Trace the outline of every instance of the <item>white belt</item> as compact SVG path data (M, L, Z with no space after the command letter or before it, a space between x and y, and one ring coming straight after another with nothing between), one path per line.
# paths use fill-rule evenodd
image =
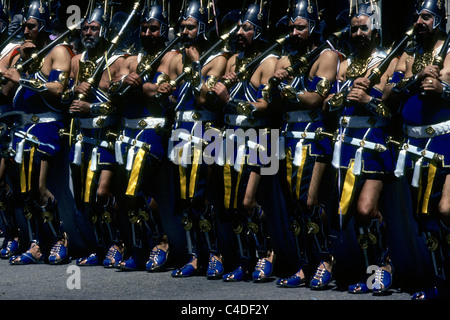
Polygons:
M292 123L305 122L313 121L322 120L322 117L318 115L315 117L313 117L314 113L313 115L311 111L301 110L303 111L294 111L286 112L283 116L284 120L288 123Z
M187 133L180 130L173 131L171 136L169 140L168 153L169 159L176 164L180 164L184 167L187 167L191 154L190 150L193 144L203 146L207 145L207 141L196 135L197 128L201 127L200 122L196 121L190 133ZM172 142L178 140L182 140L185 142L182 146L175 148L172 144ZM182 148L182 154L180 162L176 163L176 161L179 157L178 152L179 148Z
M93 129L100 128L114 124L116 122L116 118L115 117L107 116L96 116L98 117L90 118L78 118L80 128L87 129Z
M63 119L63 115L55 112L46 112L48 113L32 114L24 114L23 117L24 121L26 124L33 123L46 123L58 121L62 121Z
M409 126L407 125L404 127L406 132L409 137L418 138L428 138L437 136L445 134L450 132L450 120L448 121L447 121L436 124L424 126Z
M402 147L397 160L397 164L394 173L397 177L403 176L406 158L406 153L410 153L420 157L420 158L415 162L412 181L411 182L412 187L418 187L420 178L422 162L424 158L430 160L443 161L444 157L434 152L429 151L425 149L405 143Z
M257 142L247 139L246 138L239 135L234 134L230 134L227 138L227 139L231 139L236 141L238 143L238 147L235 160L234 165L233 167L235 171L240 172L242 164L244 163L246 154L246 149L249 148L256 151L259 149L264 151L265 149L266 148L262 145L257 143ZM227 159L227 163L231 163L231 159L230 158L231 154L227 154L228 158Z
M145 117L147 118L131 119L124 119L124 127L130 129L142 129L140 130L149 129L153 129L159 127L161 127L165 125L165 119L163 118Z
M227 114L225 117L225 123L228 125L247 127L251 127L267 125L269 120L265 119L252 119L248 117L243 115Z
M112 149L112 144L109 142L105 140L100 140L90 137L85 136L81 134L78 134L76 138L76 140L82 142L98 146L108 149Z
M49 147L54 150L56 149L53 145L41 142L37 140L37 138L29 134L29 132L33 126L32 127L28 129L28 132L20 131L22 130L17 131L13 131L15 137L22 138L22 139L17 145L15 157L14 158L17 163L22 163L23 159L24 144L26 140L27 141L30 142L39 146L43 145Z
M206 111L197 111L194 110L190 111L180 111L176 112L176 116L175 118L177 122L186 122L205 121L211 121L216 119L216 115L213 113Z
M152 146L145 142L137 140L137 138L131 138L127 136L120 135L116 141L114 147L116 160L120 165L124 164L121 147L122 143L126 143L130 146L128 150L126 168L126 170L131 171L134 159L134 152L135 148L141 148L148 152Z
M112 144L107 141L84 136L82 134L78 134L76 138L77 142L75 143L74 150L74 160L71 162L76 165L81 165L82 157L82 143L86 143L90 144L94 146L91 152L91 161L90 170L94 172L98 169L98 159L97 155L98 147L101 147L109 149L113 148Z
M278 146L275 151L278 152L277 156L281 159L285 159L286 154L285 153L285 138L292 138L299 139L296 145L294 159L293 164L299 167L302 160L302 153L303 143L305 139L312 140L316 139L319 140L326 136L331 137L331 134L323 132L323 130L321 127L317 128L315 132L306 132L307 129L310 124L308 124L304 132L296 131L283 131L278 140Z
M370 127L374 128L388 126L390 122L386 119L377 117L367 116L344 116L339 119L341 125L346 128L366 128Z
M358 147L355 154L353 172L356 175L360 175L362 171L362 156L364 149L372 150L378 152L385 152L387 149L387 147L381 144L368 141L365 138L370 131L370 127L366 132L363 139L347 136L345 134L341 134L338 138L334 146L332 164L337 170L340 166L340 162L342 143L349 144Z

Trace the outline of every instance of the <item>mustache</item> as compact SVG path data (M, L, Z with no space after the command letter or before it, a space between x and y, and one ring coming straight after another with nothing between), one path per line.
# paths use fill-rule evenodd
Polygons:
M355 43L364 43L369 42L369 39L367 37L363 36L358 36L360 37L355 37L354 40Z
M414 31L428 31L428 29L425 25L419 24L417 25L416 25L414 29L416 30Z
M194 39L186 35L182 35L181 37L181 41L184 46L187 47L195 45L197 42L198 38L194 38Z
M185 42L186 41L194 41L196 40L191 38L187 35L183 34L181 37L181 41Z

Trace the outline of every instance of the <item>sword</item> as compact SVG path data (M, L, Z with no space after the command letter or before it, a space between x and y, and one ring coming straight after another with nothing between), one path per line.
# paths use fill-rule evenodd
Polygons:
M36 137L30 137L26 132L20 131L15 131L14 134L17 137L22 138L27 141L31 142L37 145L47 146L53 149L54 151L55 147L53 145L46 143L41 142L36 139L34 138Z
M251 140L247 140L244 138L240 136L235 134L232 134L228 136L231 139L235 140L240 144L246 145L246 146L254 150L258 150L265 151L265 147L262 145L255 142Z
M345 143L353 145L359 147L361 147L379 152L384 152L388 149L383 145L378 143L375 143L361 139L346 136L340 139Z
M201 138L194 135L188 134L184 132L181 132L177 131L174 136L170 137L173 142L175 137L176 138L186 141L190 141L194 143L194 144L198 144L207 145L208 143L207 141Z
M402 149L406 150L406 152L408 152L418 156L423 157L430 160L442 161L444 157L444 156L434 152L429 151L425 149L421 149L415 146L407 144L402 145Z

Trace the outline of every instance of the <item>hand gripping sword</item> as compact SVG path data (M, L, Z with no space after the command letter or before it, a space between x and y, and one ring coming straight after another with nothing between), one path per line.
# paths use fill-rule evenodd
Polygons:
M395 47L383 60L378 66L372 69L371 73L368 77L370 83L370 87L372 87L380 82L381 77L388 67L393 58L397 56L411 38L413 34L413 29L408 30L403 38ZM336 111L341 109L347 97L351 90L351 86L347 86L345 90L335 94L327 103L328 108L330 112ZM380 110L377 112L389 112L385 107L384 110Z
M337 43L344 35L348 33L348 27L345 27L334 33L324 42L321 45L310 52L304 55L296 62L291 66L287 67L286 70L288 72L289 76L293 76L298 73L304 74L309 67L311 63L313 63L320 54L324 49L336 47ZM275 77L269 78L269 84L272 88L278 86L281 81Z
M33 53L27 60L22 63L19 62L20 60L13 66L19 73L23 73L27 72L29 68L38 63L46 53L47 53L53 48L64 40L70 34L75 30L81 26L84 21L82 18L78 23L71 26L66 31L62 33L56 38L36 53ZM4 85L7 81L3 76L0 82Z
M100 81L104 68L107 62L107 57L111 56L111 55L117 48L121 40L124 35L126 30L134 17L140 5L140 1L136 1L133 6L133 8L127 19L116 36L111 42L110 46L98 64L91 77L86 80L92 86L97 86ZM79 100L85 100L87 97L81 94L79 94L77 98Z
M161 61L161 60L168 51L172 50L176 43L177 44L180 39L180 36L177 36L166 46L164 50L162 50L150 64L145 64L144 68L143 69L139 74L141 78L150 73L154 65L155 65ZM123 96L127 94L131 87L131 85L129 85L122 89L119 89L117 93L119 96Z
M209 58L209 56L213 53L233 34L237 31L237 25L235 25L228 33L220 37L220 39L211 47L199 58L200 66ZM173 80L169 81L169 84L173 87L175 87L188 76L194 72L191 67L186 67L180 75ZM169 96L167 94L157 93L154 97L159 103Z
M287 39L291 36L287 35L275 41L275 43L273 44L246 65L241 67L236 73L237 79L242 80L248 78L251 71L257 66L270 54L279 46L282 46ZM206 96L208 104L214 104L217 98L216 94L212 91L208 91ZM222 82L228 90L232 87L234 83L228 79L224 79Z

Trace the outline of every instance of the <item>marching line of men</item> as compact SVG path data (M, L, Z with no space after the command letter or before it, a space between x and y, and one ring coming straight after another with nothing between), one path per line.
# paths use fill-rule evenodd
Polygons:
M147 2L141 9L138 1L113 40L105 7L91 2L88 16L82 21L80 37L83 50L78 51L55 35L50 41L50 14L44 2L32 1L24 15L24 42L5 44L0 61L2 77L2 155L0 167L0 200L5 239L0 255L13 265L43 263L58 264L70 262L70 241L58 211L58 200L46 183L66 140L70 143L69 161L71 188L77 214L76 226L89 245L89 255L77 258L76 265L113 267L122 270L164 270L174 242L171 232L172 215L178 217L187 248L185 263L172 271L173 278L205 274L209 279L266 281L273 274L278 233L273 233L272 223L285 211L290 225L284 230L295 243L296 274L276 281L279 287L298 287L306 284L313 289L328 288L337 262L329 231L337 225L345 230L352 218L364 263L360 282L349 285L348 292L382 294L392 286L394 267L389 251L385 218L380 210L384 184L404 176L410 181L414 212L419 229L427 240L435 273L435 284L413 295L413 299L441 298L448 289L450 242L450 198L446 168L450 69L445 6L438 0L419 1L413 27L391 53L380 48L381 10L376 1L362 1L350 9L348 26L324 41L320 29L319 9L314 1L300 0L289 2L287 14L279 22L289 34L272 44L268 42L268 16L263 4L252 3L240 12L231 31L219 36L209 32L215 17L215 2L191 1L183 3L179 35L170 40L167 13L163 5ZM281 199L259 196L267 161L254 155L263 150L277 158L276 188L283 190ZM117 50L133 17L140 19L138 52L132 53ZM173 189L158 201L161 171ZM26 236L23 240L16 220L16 210L26 218ZM231 133L239 130L260 132L256 141ZM345 39L353 51L344 53L340 46ZM22 253L20 246L26 237L32 244ZM206 152L212 150L213 165L205 162ZM371 266L377 266L372 278L365 271ZM206 141L207 133L216 138Z

